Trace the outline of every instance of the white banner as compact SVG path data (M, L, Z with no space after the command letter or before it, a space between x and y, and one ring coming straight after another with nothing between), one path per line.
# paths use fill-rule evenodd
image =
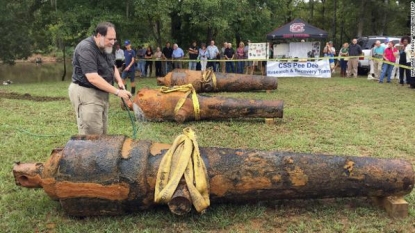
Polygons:
M331 72L329 62L328 60L322 60L318 61L296 62L289 61L291 62L287 62L267 61L267 76L278 77L308 77L327 78L331 78Z

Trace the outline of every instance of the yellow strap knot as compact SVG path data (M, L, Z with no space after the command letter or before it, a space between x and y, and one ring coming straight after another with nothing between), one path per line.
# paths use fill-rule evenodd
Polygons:
M198 212L202 212L210 205L208 177L205 165L199 151L199 148L194 131L190 128L185 128L183 131L184 134L178 136L175 140L173 144L162 159L158 170L155 191L155 197L154 201L157 203L168 203L171 199L183 175L192 200L193 205Z
M208 70L202 71L202 77L201 82L204 83L208 83L212 80L213 90L216 90L217 85L217 81L216 76L211 67Z
M195 116L195 120L200 120L200 107L196 92L192 84L187 84L185 85L169 87L164 87L166 86L160 88L161 93L165 93L178 92L176 91L182 92L186 92L185 96L179 99L179 100L175 107L174 112L176 115L178 112L185 102L185 101L189 95L190 94L192 94L192 100L194 111Z

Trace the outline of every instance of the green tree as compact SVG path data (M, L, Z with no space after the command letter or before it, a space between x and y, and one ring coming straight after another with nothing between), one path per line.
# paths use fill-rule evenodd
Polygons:
M31 31L31 24L33 17L33 1L27 0L18 0L14 1L0 0L0 5L2 6L0 9L0 60L7 62L12 62L16 59L27 58L31 53L32 38L30 37Z

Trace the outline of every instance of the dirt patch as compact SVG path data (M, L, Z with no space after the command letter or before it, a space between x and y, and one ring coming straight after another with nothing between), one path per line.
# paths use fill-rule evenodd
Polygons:
M57 97L39 96L32 96L32 95L28 93L22 94L13 92L9 92L1 91L0 89L0 98L14 99L21 100L26 100L38 102L60 101L68 99L64 97Z

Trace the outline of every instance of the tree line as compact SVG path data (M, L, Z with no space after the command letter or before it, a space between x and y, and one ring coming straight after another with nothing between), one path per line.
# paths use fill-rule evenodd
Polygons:
M240 0L107 0L103 1L95 0L0 0L0 61L10 61L27 57L34 53L40 52L47 53L73 47L84 38L90 35L97 24L102 21L110 21L116 25L117 38L120 42L128 38L135 45L149 44L162 47L166 42L176 43L186 49L192 41L207 42L213 39L219 42L228 41L236 43L249 39L253 42L265 42L267 33L284 24L296 18L300 18L317 27L329 32L329 39L338 47L344 42L363 35L386 35L401 36L409 33L410 0Z

